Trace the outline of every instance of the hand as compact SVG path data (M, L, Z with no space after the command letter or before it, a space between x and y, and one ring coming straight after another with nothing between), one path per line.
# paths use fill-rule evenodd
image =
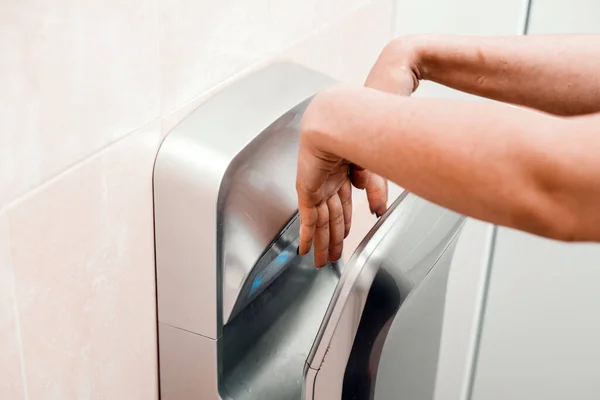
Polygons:
M326 106L322 106L322 96L317 95L305 113L302 123L296 185L301 226L300 233L299 254L303 255L309 252L314 242L315 265L319 268L330 262L337 261L342 255L343 241L350 231L352 215L352 186L366 190L371 213L381 216L387 208L387 181L380 177L352 164L334 153L325 150L321 138L321 134L327 122L323 117L327 118Z
M342 254L343 242L350 230L352 215L352 186L366 191L371 213L381 216L387 208L388 192L387 180L358 166L340 157L333 152L325 150L320 135L326 124L326 118L336 117L327 113L327 104L322 101L322 96L317 95L305 113L300 134L300 145L296 185L301 225L300 232L299 254L303 255L309 252L314 242L315 265L320 268L330 261L338 261ZM400 95L409 96L418 87L418 75L415 63L409 62L410 46L399 47L398 42L394 41L385 48L368 76L365 86Z

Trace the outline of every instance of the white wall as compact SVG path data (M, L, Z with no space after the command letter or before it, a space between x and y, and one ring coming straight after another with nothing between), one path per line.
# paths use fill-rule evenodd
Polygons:
M564 399L595 400L600 398L600 244L567 244L543 239L504 228L499 228L491 275L485 318L481 333L481 344L472 398L477 400L530 399L560 400ZM529 28L529 34L569 33L600 33L600 2L592 0L533 0Z
M4 400L39 399L157 399L156 331L151 182L152 165L159 142L166 132L203 100L228 81L277 58L290 58L342 79L361 83L378 53L391 36L393 0L228 0L219 2L207 0L6 1L0 2L0 355L0 398Z
M483 324L472 400L524 400L535 399L558 400L566 399L593 400L600 398L600 343L600 292L598 288L600 281L600 244L567 244L543 239L501 227L498 233L491 272L488 297Z
M522 31L522 20L525 13L526 0L397 0L395 24L395 35L414 34L434 34L479 35L490 36L497 35L519 35ZM479 100L478 97L465 94L431 82L422 82L414 96L422 97L441 97L474 100Z

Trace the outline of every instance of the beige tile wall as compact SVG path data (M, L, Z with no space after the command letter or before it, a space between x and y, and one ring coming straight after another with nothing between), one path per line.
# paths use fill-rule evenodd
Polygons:
M159 116L160 99L159 95L158 34L156 0L120 0L89 1L69 0L46 1L42 0L7 0L0 3L0 130L0 205L8 202L128 134Z
M151 182L153 159L162 136L190 111L222 86L274 59L290 58L345 80L361 83L378 53L391 36L393 0L229 0L218 2L207 0L129 0L79 1L8 0L0 2L0 355L0 400L106 399L143 400L157 399L155 299Z
M25 397L25 384L22 372L23 367L20 340L20 326L16 310L15 287L15 282L12 268L10 250L10 243L8 235L8 220L6 214L0 216L0 355L0 394L2 398L21 399Z

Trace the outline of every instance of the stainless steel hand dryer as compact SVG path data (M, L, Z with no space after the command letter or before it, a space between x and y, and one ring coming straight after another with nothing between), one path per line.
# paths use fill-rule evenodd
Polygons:
M415 394L410 400L431 398L442 323L445 281L457 234L464 218L405 192L401 195L356 248L345 249L353 254L342 262L317 270L312 263L312 255L297 257L298 224L295 185L299 124L311 96L335 82L321 74L293 64L278 63L237 81L199 107L166 137L157 156L154 173L155 228L159 337L160 391L162 400L199 400L398 399L393 383L398 380L398 355L408 348L419 352L419 360L411 360L411 371L417 371L418 378L407 380L406 390Z

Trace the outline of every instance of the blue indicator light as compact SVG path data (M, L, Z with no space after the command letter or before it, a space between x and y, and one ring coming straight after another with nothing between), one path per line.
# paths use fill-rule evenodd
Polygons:
M268 265L264 267L254 279L248 293L247 298L251 297L258 292L263 284L268 285L278 274L283 268L295 255L295 250L291 250L292 248L296 248L298 244L293 244L287 248L276 256Z
M260 286L262 282L262 276L258 275L254 280L251 286L251 288L249 292L248 297L251 297L257 290Z
M283 263L287 261L289 258L289 254L286 252L282 252L277 256L277 260L279 263Z
M262 277L261 276L257 276L259 277L256 277L252 285L252 288L253 290L259 287L262 281Z

